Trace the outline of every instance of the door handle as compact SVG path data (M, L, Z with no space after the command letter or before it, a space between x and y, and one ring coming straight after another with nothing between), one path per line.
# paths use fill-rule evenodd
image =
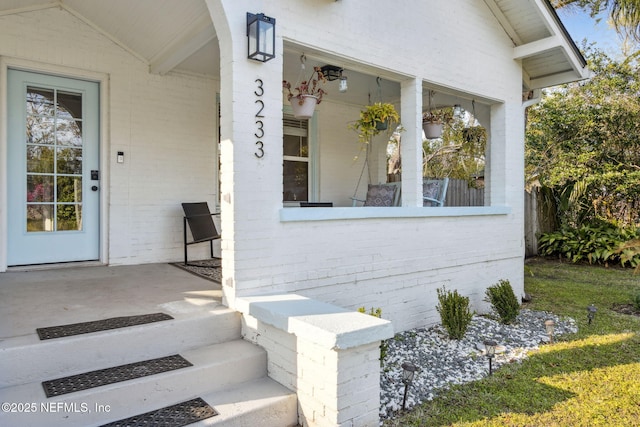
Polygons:
M92 192L93 191L97 191L98 190L98 186L95 185L91 187Z

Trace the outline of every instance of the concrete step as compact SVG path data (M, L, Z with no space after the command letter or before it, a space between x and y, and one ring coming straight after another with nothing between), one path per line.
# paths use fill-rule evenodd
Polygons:
M297 412L297 398L295 393L267 377L250 382L242 384L237 387L214 393L202 395L202 398L218 412L217 416L192 424L192 426L243 427L253 426L268 427L290 427L298 425Z
M182 300L160 306L160 311L170 315L175 319L129 327L41 341L34 330L33 334L0 340L0 388L67 376L102 368L121 365L183 352L187 350L238 339L240 335L241 323L239 314L217 303L194 305ZM41 325L44 327L57 325Z
M41 382L34 382L0 389L0 402L15 403L16 412L0 412L0 426L91 426L119 420L201 396L223 416L219 420L228 419L229 424L209 424L214 425L243 425L241 419L254 417L270 419L291 418L296 417L295 406L289 401L296 397L266 377L266 354L264 350L243 340L236 340L186 351L179 353L194 366L63 395L46 399ZM261 404L270 402L274 405L258 408ZM286 422L278 426L296 425ZM99 370L108 366L94 367ZM251 425L269 425L260 423Z

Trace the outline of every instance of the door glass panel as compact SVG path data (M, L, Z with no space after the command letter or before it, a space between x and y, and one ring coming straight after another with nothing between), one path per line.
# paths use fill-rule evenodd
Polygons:
M54 202L54 195L53 176L49 175L27 175L27 203L40 202Z
M54 116L54 109L55 101L54 90L50 89L46 89L31 87L27 87L27 94L26 104L27 108L27 114L34 115L41 115Z
M26 101L27 109L27 148L26 152L27 174L27 232L82 230L83 137L82 130L82 94L69 92L31 87L27 87Z
M74 174L81 175L82 171L82 167L83 153L82 149L68 148L58 148L57 153L57 172L61 174Z
M55 119L51 117L27 116L27 126L26 128L27 136L26 140L28 144L41 144L50 145L55 143Z
M53 231L53 204L29 204L27 207L27 231L32 232L44 232Z
M56 139L58 145L73 146L82 146L82 133L81 122L75 120L57 119L56 122Z
M57 215L56 222L58 231L82 230L82 210L80 204L57 204Z
M27 173L54 173L54 152L52 148L44 146L30 145L27 148Z
M58 114L58 118L63 119L82 119L82 96L78 94L58 91L57 94Z

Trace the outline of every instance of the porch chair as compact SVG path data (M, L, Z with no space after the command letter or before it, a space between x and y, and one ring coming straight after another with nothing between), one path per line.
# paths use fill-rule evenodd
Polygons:
M193 264L188 264L188 258L187 249L188 245L206 242L210 243L211 258L215 258L213 251L213 241L222 238L217 230L213 221L212 214L209 209L207 202L198 202L194 203L182 203L185 216L183 218L184 257L184 265L195 265ZM188 242L187 239L187 225L188 223L193 240Z
M423 206L441 207L444 206L449 181L448 177L441 179L423 179Z
M369 184L367 190L366 198L364 201L351 196L353 208L357 206L358 202L363 203L363 206L386 207L392 207L399 206L400 200L401 186L401 182L390 182L392 183Z

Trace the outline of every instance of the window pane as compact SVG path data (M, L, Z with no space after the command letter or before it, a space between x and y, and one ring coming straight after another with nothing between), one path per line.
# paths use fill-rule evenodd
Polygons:
M27 175L27 202L54 202L53 177L48 175Z
M83 150L76 148L58 148L57 163L57 172L61 174L71 174L82 175L82 162Z
M58 92L57 97L58 104L57 115L59 118L68 119L82 119L82 98L81 94L68 93L62 92Z
M53 205L45 204L27 205L27 232L32 232L53 231Z
M283 148L285 156L300 156L300 137L291 135L284 135L284 146Z
M285 159L284 164L283 201L308 201L308 162L286 161Z
M55 141L55 122L53 117L27 116L27 122L26 131L27 135L26 142L29 144L41 144L52 145Z
M57 231L74 230L82 230L82 204L59 204L57 207Z
M56 132L57 144L67 146L71 145L74 146L82 146L82 122L76 121L74 120L58 119L56 123Z
M53 149L49 147L37 146L27 146L27 173L54 173L54 162Z
M54 102L54 90L42 89L31 87L27 87L26 101L27 113L29 115L38 115L53 116L55 115Z
M74 203L78 203L82 201L82 181L81 177L59 176L57 179L57 201L60 202Z
M284 146L283 148L285 156L308 157L308 145L306 137L292 135L288 135L284 134Z

